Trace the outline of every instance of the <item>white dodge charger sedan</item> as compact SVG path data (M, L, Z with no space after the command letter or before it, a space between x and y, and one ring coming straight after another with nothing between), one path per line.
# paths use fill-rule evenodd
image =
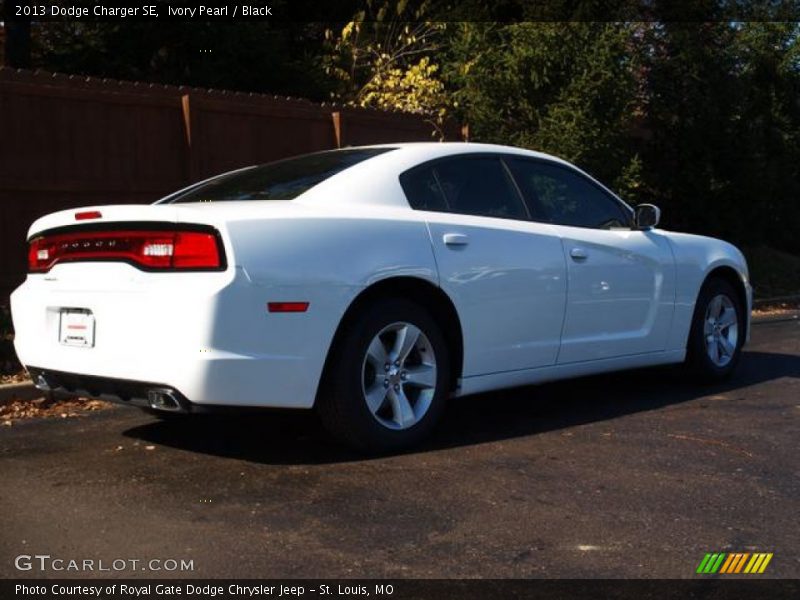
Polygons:
M151 205L106 205L62 211L38 219L29 230L29 275L11 297L16 351L39 388L110 399L161 414L202 412L227 407L315 408L328 429L340 439L367 451L395 450L417 442L431 431L449 398L491 390L622 369L681 362L702 379L719 379L732 373L749 332L751 292L745 259L735 247L717 239L658 230L659 209L646 203L634 209L580 169L552 156L510 147L463 143L417 143L353 148L316 153L226 173L185 188Z

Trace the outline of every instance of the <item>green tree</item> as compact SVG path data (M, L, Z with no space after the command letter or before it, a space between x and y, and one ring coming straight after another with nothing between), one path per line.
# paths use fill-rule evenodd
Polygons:
M469 123L472 138L477 141L508 143L555 154L577 163L606 181L615 181L627 167L628 191L637 189L629 180L637 171L630 168L634 153L629 142L631 130L639 116L637 79L638 57L631 51L633 26L626 24L596 23L525 23L508 24L460 23L451 37L449 67L446 73L448 83L454 90L461 117Z
M653 27L648 31L648 70L649 100L647 127L653 137L644 149L645 180L667 210L668 222L680 228L724 237L750 245L764 240L788 250L800 251L800 244L792 230L800 226L797 209L800 118L798 111L798 73L797 24L761 22L743 23L716 22L699 24L671 23Z
M736 234L748 244L769 240L772 245L800 253L800 240L797 235L800 225L800 99L800 46L798 42L800 26L796 23L754 22L738 25L736 42L737 75L740 81L737 113L732 120L730 145L735 149L735 169L733 173L740 209L729 229L746 222L744 230Z
M426 116L433 127L433 135L444 138L444 127L450 108L450 98L441 79L439 65L434 58L441 49L446 27L445 23L424 20L426 4L408 10L406 0L388 0L379 5L367 2L368 10L358 12L355 17L338 31L330 29L325 33L330 49L326 65L326 71L338 81L338 88L332 95L336 99L350 105L400 111Z

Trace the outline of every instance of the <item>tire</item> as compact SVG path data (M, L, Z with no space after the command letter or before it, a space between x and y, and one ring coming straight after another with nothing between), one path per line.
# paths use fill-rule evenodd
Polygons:
M400 299L382 299L360 312L332 349L320 387L316 406L323 425L337 439L360 451L372 454L396 452L412 446L429 436L442 414L450 384L450 359L444 338L438 325L426 310L415 303Z
M730 283L720 278L711 278L705 282L699 294L694 313L687 348L686 366L698 381L709 383L718 382L730 377L739 362L745 337L746 315L738 294Z

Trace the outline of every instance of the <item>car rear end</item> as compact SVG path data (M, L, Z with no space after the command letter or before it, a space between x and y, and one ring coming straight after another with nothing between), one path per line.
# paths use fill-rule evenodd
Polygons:
M167 206L113 206L63 211L40 219L30 228L28 278L10 297L17 354L41 389L95 396L163 410L187 411L197 404L216 401L208 395L207 379L222 356L212 347L215 317L222 299L235 283L236 271L230 267L230 245L223 225L212 222L180 222L178 208Z
M428 232L418 221L400 226L394 218L368 218L370 227L363 227L363 209L346 204L337 210L337 199L361 194L391 196L393 189L406 212L409 208L394 177L374 177L376 168L391 171L391 146L321 152L229 172L191 186L150 205L115 205L62 211L38 219L29 230L29 271L27 279L11 296L17 354L40 388L94 396L162 410L190 411L221 406L312 408L329 347L345 310L387 258L396 266L397 256L359 250L383 246L386 235L412 236L413 241L398 245L414 256Z

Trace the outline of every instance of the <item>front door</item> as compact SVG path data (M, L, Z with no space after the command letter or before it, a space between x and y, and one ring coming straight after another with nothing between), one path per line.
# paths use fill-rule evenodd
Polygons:
M561 239L567 270L567 300L558 364L582 362L665 350L674 308L675 282L674 260L668 240L657 231L641 231L630 229L631 211L607 190L581 172L564 164L551 161L508 157L507 161L534 218L552 225Z
M661 351L665 349L673 313L675 282L673 259L668 240L656 231L604 230L562 226L558 228L562 235L563 249L567 263L568 279L567 305L558 363L569 363Z

